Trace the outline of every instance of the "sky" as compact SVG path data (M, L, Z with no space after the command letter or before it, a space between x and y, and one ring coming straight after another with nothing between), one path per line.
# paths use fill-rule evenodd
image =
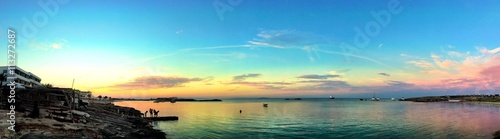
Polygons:
M0 43L7 44L7 28L16 31L16 50L18 66L42 78L42 83L60 87L71 88L73 79L75 89L92 91L94 95L141 98L158 97L217 98L254 97L371 97L375 95L382 97L401 97L467 94L500 94L500 18L499 1L445 0L426 0L422 1L404 0L357 0L353 1L331 0L302 1L296 0L159 0L155 1L123 0L42 0L38 1L22 0L0 0ZM0 54L2 65L7 65L7 47Z

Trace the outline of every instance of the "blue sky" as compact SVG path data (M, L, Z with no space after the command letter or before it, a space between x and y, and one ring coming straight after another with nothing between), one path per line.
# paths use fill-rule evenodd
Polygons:
M295 96L318 97L336 95L348 97L376 93L389 97L414 96L425 94L496 93L498 89L496 70L499 57L496 50L500 47L500 14L498 1L414 1L410 0L358 1L271 1L255 0L227 1L223 0L143 1L128 0L124 1L84 1L68 0L64 1L46 0L39 1L58 5L50 5L48 11L35 1L18 1L6 0L0 2L4 8L0 9L0 30L13 29L18 33L18 65L42 77L42 82L68 88L72 79L77 79L77 88L92 91L96 94L124 97L174 96L233 97L270 96ZM35 25L36 33L26 32L24 19L34 25L38 21L44 23ZM356 29L367 35L368 40L361 40L366 46L356 45L355 41L360 33ZM390 20L380 15L384 23L374 13L390 13ZM242 81L235 81L234 76L253 75ZM462 82L446 84L444 90L438 86L450 80ZM298 78L304 75L319 75L305 77L328 77L324 78ZM0 41L7 42L5 33L0 35ZM340 75L340 77L330 77L324 75ZM1 53L0 57L6 57L6 53Z

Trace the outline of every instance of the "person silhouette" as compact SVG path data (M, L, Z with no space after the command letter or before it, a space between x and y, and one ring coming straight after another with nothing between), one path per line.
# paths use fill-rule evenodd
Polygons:
M148 117L147 116L148 111L145 111L144 116L144 117Z
M158 111L154 110L154 117L158 117L159 109Z
M238 112L242 113L242 110L241 110Z
M150 108L149 113L150 113L150 117L153 117L153 109Z

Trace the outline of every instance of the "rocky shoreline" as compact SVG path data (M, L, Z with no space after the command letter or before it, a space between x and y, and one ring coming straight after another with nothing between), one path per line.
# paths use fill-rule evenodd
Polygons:
M5 139L58 139L62 138L73 139L112 139L117 138L134 139L138 138L145 139L166 139L166 134L160 130L154 129L150 122L141 117L141 112L133 108L123 107L110 104L92 104L84 111L90 115L90 117L86 118L84 122L70 122L58 121L54 119L45 117L47 114L45 109L40 109L41 118L30 118L27 116L30 112L16 112L16 133L7 129L8 124L4 120L0 121L0 138ZM7 117L8 110L0 110L0 115L3 117Z

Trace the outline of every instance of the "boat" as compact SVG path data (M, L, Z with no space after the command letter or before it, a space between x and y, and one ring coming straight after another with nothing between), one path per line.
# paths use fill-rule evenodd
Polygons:
M330 95L329 99L335 99L335 97L331 96Z
M380 101L380 98L375 96L375 92L374 95L371 100L374 101Z
M401 101L405 101L405 99L406 98L402 97L398 100Z
M452 99L448 100L448 102L454 103L461 102L461 100L450 100Z
M268 104L264 103L263 102L263 107L268 107Z
M396 99L395 98L391 98L392 101L396 101Z

